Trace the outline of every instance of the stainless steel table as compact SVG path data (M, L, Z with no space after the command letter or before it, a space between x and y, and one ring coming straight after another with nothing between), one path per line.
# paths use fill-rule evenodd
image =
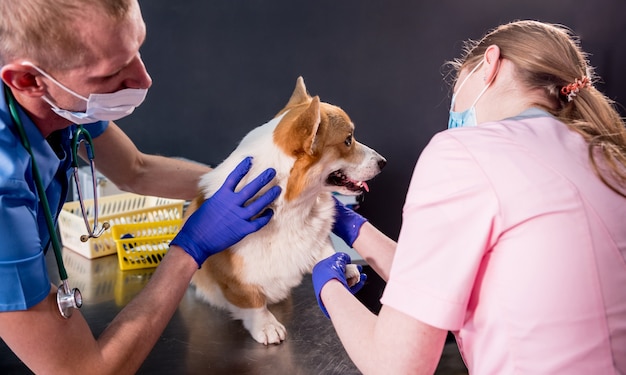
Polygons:
M194 298L194 289L190 287L180 304L178 309L138 373L143 374L224 374L277 375L360 374L345 352L329 320L322 314L317 305L309 275L306 275L301 285L294 289L290 298L269 308L288 329L288 338L280 345L265 346L254 341L239 321L232 321L226 312L214 308ZM64 250L63 255L71 286L80 288L84 298L84 304L81 310L96 336L100 334L119 311L139 292L152 276L154 269L122 271L118 268L116 255L90 260L69 250ZM367 265L368 282L357 296L375 312L380 308L378 303L384 284ZM0 342L0 374L29 374L30 372L4 344ZM462 374L466 373L453 344L447 345L438 374ZM47 254L50 276L56 280L58 274L52 251Z

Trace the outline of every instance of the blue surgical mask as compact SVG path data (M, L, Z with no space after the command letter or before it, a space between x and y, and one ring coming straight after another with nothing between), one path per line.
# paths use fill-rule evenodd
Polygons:
M22 64L32 67L44 76L61 88L72 95L86 102L86 111L82 112L63 109L59 107L49 98L45 95L42 99L48 103L56 114L76 124L84 124L99 121L114 121L124 117L132 113L143 101L147 93L147 89L134 89L130 88L121 90L113 93L99 94L90 94L88 98L82 96L62 84L47 73L35 65L27 61Z
M459 86L456 93L452 95L450 110L449 115L448 128L466 127L477 126L476 110L475 106L478 101L487 89L491 82L486 85L472 104L467 110L461 112L457 112L453 111L454 106L456 97L458 93L467 81L472 74L481 66L484 60L483 60L470 72L464 80Z

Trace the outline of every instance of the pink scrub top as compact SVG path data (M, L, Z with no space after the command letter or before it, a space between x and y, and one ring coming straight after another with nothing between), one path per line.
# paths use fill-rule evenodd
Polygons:
M436 135L422 153L415 168L403 211L403 223L389 279L381 302L429 325L454 332L468 369L476 374L626 374L626 200L602 183L591 168L587 147L581 136L547 113L532 108L517 117L474 127L448 130Z

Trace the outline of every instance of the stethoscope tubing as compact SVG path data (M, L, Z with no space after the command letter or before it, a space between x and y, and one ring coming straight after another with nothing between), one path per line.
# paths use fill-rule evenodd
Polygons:
M63 263L61 252L60 242L57 235L52 217L52 215L43 183L41 180L36 160L18 113L13 96L9 89L5 85L5 92L7 96L9 105L9 109L14 122L15 122L23 144L31 156L33 173L40 200L44 211L44 215L46 220L52 245L54 251L58 266L61 280L67 280L67 273Z
M19 116L13 95L9 88L5 85L5 93L7 97L10 114L17 127L22 143L31 156L31 163L33 171L33 175L41 204L44 210L44 214L57 264L60 278L63 283L58 287L57 296L57 300L59 311L64 318L69 318L72 314L74 308L80 308L82 305L82 296L79 290L75 288L71 289L69 286L67 273L63 262L60 243L53 220L52 215L47 197L39 171L36 160L24 128Z
M97 180L94 160L95 156L93 149L92 138L90 133L79 124L72 138L72 161L73 173L76 184L76 189L81 210L88 234L80 236L80 241L85 242L91 238L96 238L102 235L109 226L108 222L104 222L101 228L99 228L98 221L99 212L98 207ZM93 228L89 223L84 202L82 190L78 170L78 150L81 143L84 143L90 166L91 172L93 191L93 215L94 217Z

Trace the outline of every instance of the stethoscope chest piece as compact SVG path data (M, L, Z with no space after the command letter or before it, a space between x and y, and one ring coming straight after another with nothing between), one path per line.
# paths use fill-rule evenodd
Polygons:
M76 288L70 289L67 280L63 280L63 283L58 287L57 294L57 302L59 310L62 316L67 319L71 317L74 308L80 308L82 305L82 296L80 291Z

